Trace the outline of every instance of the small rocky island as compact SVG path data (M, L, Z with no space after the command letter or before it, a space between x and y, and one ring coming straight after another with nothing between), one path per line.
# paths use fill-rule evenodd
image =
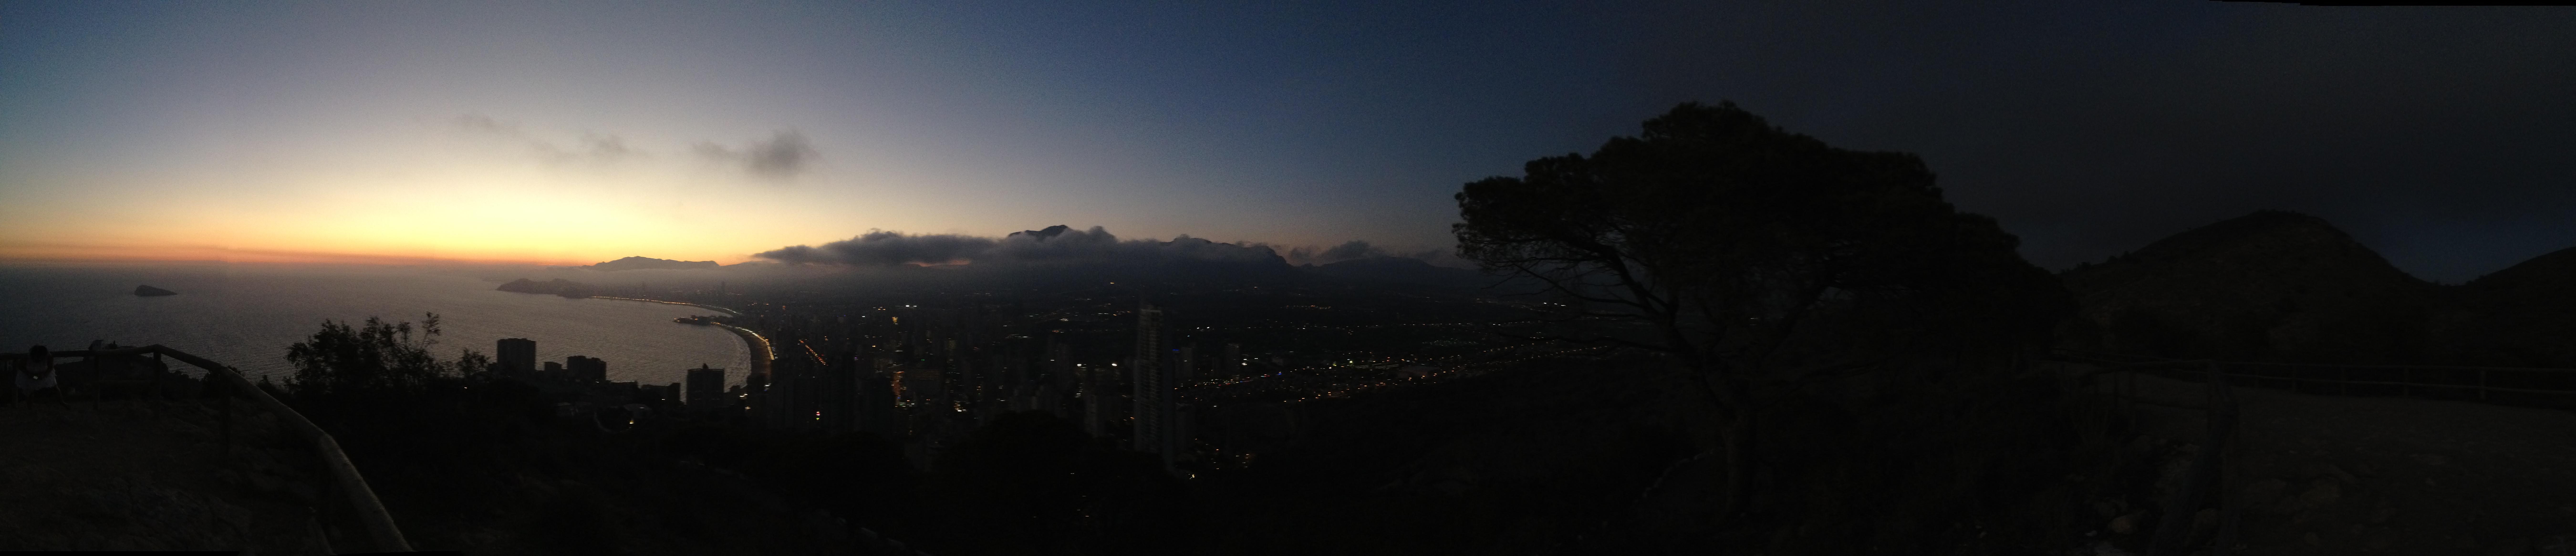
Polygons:
M176 295L176 292L147 285L139 285L134 291L134 295L146 297Z
M521 278L501 285L495 289L502 291L537 294L552 294L570 298L585 298L594 296L595 288L589 284L561 279L555 279L545 282L540 282L525 278Z

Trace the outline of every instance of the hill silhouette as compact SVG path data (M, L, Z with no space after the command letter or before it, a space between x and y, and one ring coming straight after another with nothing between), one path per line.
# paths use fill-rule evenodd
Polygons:
M2080 302L2080 317L2065 334L2068 347L2165 357L2359 364L2432 364L2576 367L2576 248L2550 253L2462 285L2437 284L2414 278L2321 218L2293 212L2266 210L2181 232L2129 253L2064 271L2059 276Z
M2459 305L2449 319L2457 323L2447 328L2448 342L2464 364L2508 366L2576 367L2576 248L2568 248L2540 256L2459 286Z

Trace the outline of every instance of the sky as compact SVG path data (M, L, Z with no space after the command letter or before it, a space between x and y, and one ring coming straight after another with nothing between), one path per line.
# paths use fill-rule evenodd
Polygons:
M782 247L851 239L874 230L991 236L1061 224L1118 235L1328 247L1359 239L1401 253L1449 249L1458 186L1545 156L1588 151L1682 101L1728 101L1840 147L1920 153L1961 209L1992 215L2024 240L2024 256L2050 269L2106 258L2182 230L2269 207L2321 215L2420 277L2456 283L2576 243L2576 66L2576 8L2345 8L2211 2L2007 3L1246 3L1239 5L827 2L436 2L228 3L0 1L0 259L481 260L584 264L632 255L736 263Z

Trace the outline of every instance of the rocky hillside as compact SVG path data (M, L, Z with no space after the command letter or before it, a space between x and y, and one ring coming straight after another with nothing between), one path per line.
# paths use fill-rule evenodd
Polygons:
M226 450L221 404L194 399L171 402L91 401L60 403L48 396L37 403L14 405L0 411L0 431L6 431L10 448L0 458L0 546L8 550L250 550L268 554L327 554L331 548L363 549L360 539L325 537L325 524L309 508L324 506L330 486L313 453L282 427L276 416L251 403L234 404L230 450Z
M2511 366L2576 367L2576 247L2550 253L2482 277L2459 287L2460 306L2450 319L2448 341L2463 364Z
M2102 263L2083 265L2060 274L2069 289L2078 296L2083 321L2075 324L2068 340L2080 348L2171 357L2363 363L2415 363L2434 358L2430 336L2435 315L2445 306L2443 288L2405 274L2343 232L2314 216L2280 211L2262 211L2177 234Z

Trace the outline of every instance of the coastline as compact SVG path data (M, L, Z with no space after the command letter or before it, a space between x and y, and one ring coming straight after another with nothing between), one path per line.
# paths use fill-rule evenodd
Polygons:
M602 299L635 301L682 305L697 307L723 312L730 316L742 316L739 312L728 308L693 303L636 298L613 297L605 296L592 296L587 299Z
M751 368L749 374L768 375L774 352L769 341L764 337L748 329L721 323L712 323L713 325L727 329L743 339L750 350ZM691 306L723 312L730 316L740 317L741 313L729 308L693 303L650 299L603 296L591 296L586 299L604 299L647 302Z
M721 323L713 324L733 332L744 339L752 350L750 374L767 375L770 371L769 366L774 355L767 339L748 329Z

